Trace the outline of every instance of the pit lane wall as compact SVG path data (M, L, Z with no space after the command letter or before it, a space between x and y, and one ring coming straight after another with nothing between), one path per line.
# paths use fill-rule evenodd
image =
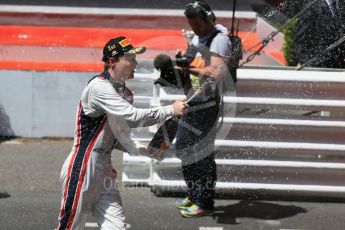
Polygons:
M81 93L84 87L90 78L99 73L63 72L48 72L26 71L0 71L0 136L14 136L35 138L48 137L73 137L74 134L76 110ZM128 86L137 85L134 90L139 94L135 98L136 102L135 105L140 107L149 105L149 100L152 96L152 87L153 83L147 78L152 76L152 72L146 77L143 83L142 74L136 73L136 80L128 83Z

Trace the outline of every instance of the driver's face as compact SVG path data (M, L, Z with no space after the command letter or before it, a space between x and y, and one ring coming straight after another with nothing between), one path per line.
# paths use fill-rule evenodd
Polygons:
M115 70L118 77L119 76L122 81L135 78L134 77L134 72L137 65L138 64L136 60L136 55L132 54L126 54L124 55L119 57L119 59L117 63L116 62L116 66Z

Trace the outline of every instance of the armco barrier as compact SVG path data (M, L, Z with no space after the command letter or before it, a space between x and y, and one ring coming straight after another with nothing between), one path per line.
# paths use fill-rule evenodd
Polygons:
M311 69L304 71L297 71L289 69L240 69L238 73L237 96L225 97L225 103L236 103L237 107L236 117L224 117L223 125L233 125L227 137L221 140L216 139L216 158L218 174L217 192L236 193L248 191L272 194L317 196L330 197L345 197L345 183L343 179L345 175L345 115L345 72L333 70L316 71ZM145 178L136 179L129 167L136 162L135 156L125 154L124 159L126 163L123 174L125 183L145 183L152 187L153 191L157 193L176 191L183 191L186 186L182 178L180 160L171 156L160 162L153 160L146 161L146 165L143 169L136 168L136 174L145 175ZM161 87L159 95L159 103L165 104L182 95L170 95L165 89ZM147 133L146 137L142 135L137 141L149 143L153 133ZM137 170L142 170L142 174Z

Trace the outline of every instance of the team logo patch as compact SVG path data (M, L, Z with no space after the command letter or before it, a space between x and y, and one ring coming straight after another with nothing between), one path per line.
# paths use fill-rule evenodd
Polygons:
M119 42L119 43L122 47L126 47L126 46L130 45L130 41L129 43L128 39L125 39Z
M138 54L142 53L147 49L144 47L136 47L132 49L127 53L134 54Z
M115 49L115 44L113 45L110 46L110 45L107 47L110 52L111 50Z
M151 111L144 116L143 118L144 120L153 119L156 115L158 111L159 110L153 110Z

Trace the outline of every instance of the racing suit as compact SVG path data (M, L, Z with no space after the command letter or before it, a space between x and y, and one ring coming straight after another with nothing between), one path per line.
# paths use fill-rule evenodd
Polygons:
M112 184L108 184L113 181L108 179L110 177L115 177L111 164L111 151L115 148L124 149L130 153L138 154L138 149L135 144L130 138L130 128L141 126L149 126L165 120L168 117L174 115L174 113L172 105L147 109L140 109L133 106L127 101L131 101L132 96L130 92L124 85L120 85L111 78L109 73L106 71L91 79L83 91L77 112L76 121L76 128L73 147L62 167L60 178L62 185L62 195L60 212L58 217L59 223L57 229L77 229L78 225L82 228L87 215L90 211L96 218L98 225L103 229L125 229L123 209L118 189Z

